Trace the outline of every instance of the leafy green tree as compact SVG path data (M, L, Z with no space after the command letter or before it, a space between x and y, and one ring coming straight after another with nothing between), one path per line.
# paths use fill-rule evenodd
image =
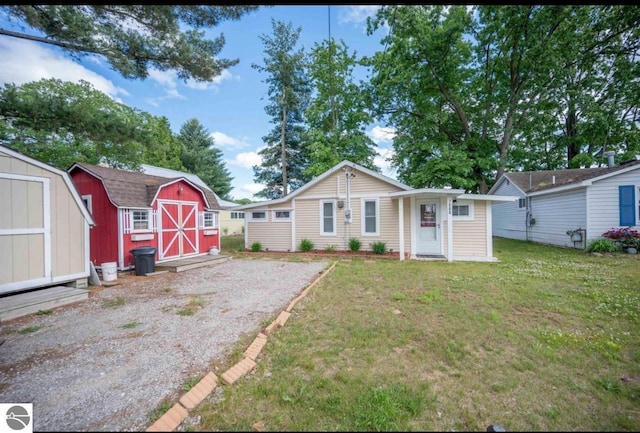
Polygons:
M175 69L179 78L184 80L211 81L224 70L238 63L238 59L231 60L218 57L225 43L224 34L212 39L206 39L204 31L198 29L213 27L226 20L238 20L245 14L255 10L259 6L159 5L95 5L86 4L82 5L4 5L0 7L7 16L36 31L39 34L29 34L0 28L0 35L26 39L60 47L76 59L92 54L104 56L112 68L128 79L147 78L150 66L162 71ZM181 25L189 28L184 31Z
M637 140L637 60L639 9L602 6L479 6L472 8L461 6L392 6L382 8L369 24L370 31L388 23L392 30L383 40L385 49L367 61L374 71L371 96L378 115L396 129L394 164L402 181L415 187L451 186L484 193L507 168L557 168L580 156L575 162L588 163L610 145L627 152Z
M316 43L310 54L308 71L312 86L315 92L305 113L308 129L306 136L310 163L306 173L310 177L319 175L345 159L379 172L373 161L376 154L375 144L365 133L366 126L373 120L360 87L354 82L353 73L354 67L358 64L355 53L349 55L347 46L342 40L338 45L333 40Z
M171 129L169 121L166 117L156 117L144 112L149 128L149 132L146 138L147 144L144 151L142 161L143 163L160 167L181 171L185 170L181 160L181 146L177 137Z
M222 151L216 147L213 139L210 134L198 120L194 118L189 120L181 127L178 139L181 145L181 154L180 158L184 167L189 172L197 175L210 189L218 194L222 199L229 200L229 194L232 189L231 182L233 179L226 167L226 163L222 159Z
M152 116L116 102L107 95L93 88L91 84L85 81L77 83L66 82L56 79L43 79L36 82L27 83L19 87L12 84L6 84L0 91L0 140L6 145L42 161L64 170L75 162L86 162L95 164L101 161L118 168L137 168L143 160L155 122ZM154 143L155 148L160 148L162 143Z
M293 29L291 23L287 24L272 19L273 34L259 36L263 43L265 56L263 65L251 64L254 68L269 75L264 81L268 84L269 103L265 108L266 113L271 117L271 121L275 126L269 134L263 137L266 147L259 152L263 164L253 167L255 181L266 186L256 196L272 199L287 196L289 189L293 191L304 184L308 178L305 173L308 163L308 156L303 144L304 122L303 114L308 104L309 95L311 91L306 73L304 48L296 50L301 28Z

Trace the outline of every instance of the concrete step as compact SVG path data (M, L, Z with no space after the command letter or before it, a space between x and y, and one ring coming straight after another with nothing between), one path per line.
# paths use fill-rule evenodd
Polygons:
M223 263L231 259L231 256L218 255L214 256L208 255L198 256L174 260L155 264L155 271L181 272L202 267L215 265Z
M33 291L11 295L0 298L0 322L2 322L29 314L36 313L40 310L46 310L81 301L88 299L89 291L84 289L80 289L64 286L54 286Z

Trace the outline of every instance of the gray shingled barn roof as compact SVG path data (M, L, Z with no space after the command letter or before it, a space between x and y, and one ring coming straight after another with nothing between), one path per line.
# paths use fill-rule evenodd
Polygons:
M113 203L120 207L150 207L153 199L159 188L166 184L171 183L178 179L183 179L192 185L204 194L208 203L208 209L219 210L220 207L213 193L194 184L185 177L168 178L159 176L155 176L137 172L129 171L83 163L75 163L69 171L72 171L76 166L90 173L103 181L109 197Z

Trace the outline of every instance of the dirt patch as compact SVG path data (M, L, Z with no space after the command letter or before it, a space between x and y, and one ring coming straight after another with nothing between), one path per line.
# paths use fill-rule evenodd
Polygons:
M328 261L293 262L266 260L232 260L225 263L183 272L144 277L126 274L119 275L117 286L92 288L89 300L56 309L49 315L31 315L1 323L0 334L6 341L0 348L0 402L33 403L34 431L144 431L152 422L148 415L165 400L176 402L183 392L182 385L195 376L203 376L212 370L219 376L231 366L222 362L237 343L248 336L254 336L328 267ZM19 333L25 327L39 327L35 332Z

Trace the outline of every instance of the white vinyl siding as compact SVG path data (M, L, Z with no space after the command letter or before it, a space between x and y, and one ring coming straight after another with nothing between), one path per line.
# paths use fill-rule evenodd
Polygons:
M640 200L640 192L637 187L640 187L640 169L633 170L595 182L589 187L588 198L588 207L589 211L587 233L587 239L595 239L601 237L602 234L608 230L619 227L619 220L620 216L619 207L619 185L636 185L635 195L636 201ZM640 229L640 216L636 204L636 224L635 229Z
M586 188L580 189L557 193L530 197L530 202L532 217L535 218L535 223L529 227L529 240L535 242L574 248L567 231L586 227Z
M515 202L496 203L492 205L492 212L493 235L499 237L522 240L526 240L526 208L519 208L519 201L513 201ZM495 195L515 196L524 198L522 192L512 184L507 185L507 181L503 181L499 187L494 191Z

